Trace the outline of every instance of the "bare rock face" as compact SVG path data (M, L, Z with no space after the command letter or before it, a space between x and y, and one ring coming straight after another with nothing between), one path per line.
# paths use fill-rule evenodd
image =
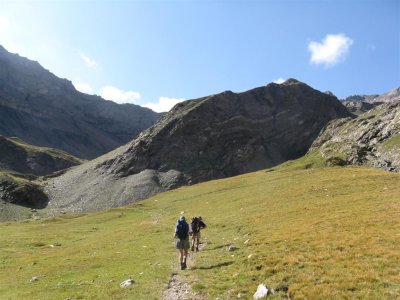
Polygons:
M97 96L88 95L78 92L68 80L60 79L42 67L38 63L8 52L0 45L0 134L7 137L17 137L33 145L61 149L80 158L91 159L116 148L128 142L134 138L143 130L154 124L160 115L146 108L130 104L118 104L103 99Z
M363 165L380 168L390 171L400 171L400 99L393 99L363 114L357 118L352 120L346 119L337 120L330 122L310 148L309 152L315 151L319 151L323 157L334 164L344 165L348 164Z
M152 127L142 133L132 142L102 157L73 169L61 176L50 180L47 184L46 190L51 200L52 206L81 211L94 210L121 205L141 199L172 188L219 178L223 178L267 168L304 155L321 130L330 120L352 116L336 97L322 93L294 79L290 79L282 84L272 84L241 93L226 92L178 104Z

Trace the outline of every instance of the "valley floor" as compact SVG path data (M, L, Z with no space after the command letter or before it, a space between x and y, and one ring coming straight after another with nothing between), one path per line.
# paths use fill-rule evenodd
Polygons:
M251 299L260 283L275 291L267 299L400 299L400 202L400 174L365 168L330 168L306 169L290 163L281 167L169 191L133 205L98 213L79 215L65 215L53 218L0 223L0 299L161 299L175 273L181 284L190 287L189 298L214 299ZM202 215L209 227L202 232L207 245L192 257L188 270L178 271L177 256L172 237L174 225L182 210L188 218L197 215ZM131 285L121 289L120 283L130 278L135 282ZM234 251L228 250L231 245L235 247Z

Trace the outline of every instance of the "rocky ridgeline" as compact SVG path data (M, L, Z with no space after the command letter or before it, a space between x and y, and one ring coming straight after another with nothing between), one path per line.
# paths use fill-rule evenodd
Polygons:
M96 210L123 205L172 188L219 178L223 178L267 168L304 155L323 127L331 120L352 116L336 97L322 93L295 79L291 79L282 84L272 84L241 93L225 92L207 97L180 103L154 125L129 144L93 161L72 169L64 174L47 182L46 190L51 200L50 206L56 209L60 207L77 211Z
M384 103L391 102L395 101L400 98L400 87L390 91L387 93L380 95L356 95L350 96L343 100L342 101L343 105L347 107L349 111L356 115L360 115L374 108L375 107Z
M177 169L182 175L182 181L190 184L212 179L228 177L273 166L304 155L325 124L331 120L350 115L336 98L319 92L301 82L291 79L282 84L273 84L238 94L229 91L216 95L179 104L155 126L146 131L136 139L125 153L105 162L101 167L106 172L122 177L137 174L147 169L163 172Z
M136 105L128 104L121 105L101 98L97 96L88 95L78 92L68 80L59 78L42 67L38 63L8 52L0 45L0 134L9 137L14 136L34 145L61 149L81 158L94 158L130 141L142 131L152 125L158 119L160 115L150 110Z
M376 107L353 120L347 119L335 120L330 123L312 145L309 151L317 151L333 165L345 165L349 164L358 165L363 165L380 168L391 171L400 171L400 98L394 98L389 101Z

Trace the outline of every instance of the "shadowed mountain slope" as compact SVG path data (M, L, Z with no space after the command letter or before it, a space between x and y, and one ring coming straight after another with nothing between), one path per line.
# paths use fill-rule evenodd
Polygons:
M107 101L98 96L89 95L78 92L68 80L59 78L43 68L38 63L8 52L0 45L0 134L8 137L15 136L33 145L61 149L81 158L94 158L130 141L143 130L149 127L158 119L160 115L146 108L130 104L117 104L111 101Z
M39 176L48 175L54 172L58 171L80 164L82 161L64 151L48 148L32 146L17 138L6 138L0 135L0 171L14 171L20 173L26 173Z
M46 184L46 190L51 200L50 206L55 209L64 208L68 210L79 211L96 210L118 206L141 199L172 188L219 178L223 178L270 167L304 155L321 130L330 120L352 116L336 97L322 93L295 79L291 79L282 84L271 84L242 93L224 92L219 94L184 102L177 105L154 125L129 144L122 147L97 159L77 167L56 178L49 180Z

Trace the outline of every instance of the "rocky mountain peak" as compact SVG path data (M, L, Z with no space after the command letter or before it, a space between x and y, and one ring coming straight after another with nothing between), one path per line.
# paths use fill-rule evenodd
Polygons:
M271 166L303 155L318 133L323 122L339 117L350 116L334 97L321 93L298 81L292 81L292 83L281 85L270 85L241 93L223 93L179 104L153 127L139 136L133 143L129 151L108 165L112 172L124 176L138 173L146 169L155 169L163 172L172 169L181 171L194 183L210 177L215 178L230 176ZM213 166L218 166L217 170L211 170ZM299 131L292 129L297 126ZM207 171L201 170L206 167Z
M118 206L153 195L172 188L219 178L223 178L270 167L304 155L320 131L330 120L352 116L342 104L334 97L320 92L301 82L284 85L272 84L240 93L225 92L179 103L153 126L141 133L135 140L111 153L73 169L58 177L51 180L46 186L53 207L61 206L76 210L97 210L101 208Z
M281 84L285 85L298 84L305 84L301 82L296 79L292 78L290 78L288 79Z

